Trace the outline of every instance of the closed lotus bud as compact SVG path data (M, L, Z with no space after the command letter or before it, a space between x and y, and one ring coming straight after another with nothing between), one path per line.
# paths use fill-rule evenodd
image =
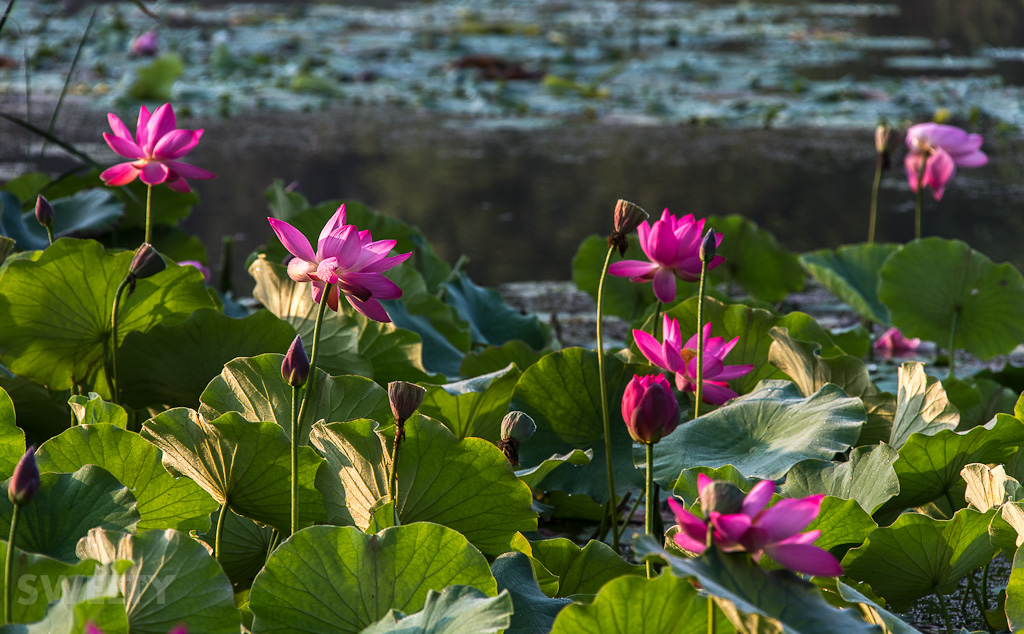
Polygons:
M717 247L717 237L713 229L709 228L702 240L699 252L700 260L704 263L709 263L715 258Z
M166 264L163 259L156 250L150 243L143 243L136 252L129 267L129 275L137 280L147 278L161 272L166 268Z
M634 376L625 390L622 401L622 415L630 435L637 442L643 444L655 444L664 436L675 430L680 421L680 410L669 384L663 375Z
M281 369L282 375L286 382L293 387L300 387L304 385L309 374L310 368L310 362L301 340L301 337L297 335L288 350L282 363Z
M388 395L392 412L397 421L403 422L413 415L422 402L425 395L425 388L405 381L396 381L388 384Z
M875 144L879 162L881 169L888 169L891 163L890 154L892 148L893 140L895 136L891 127L885 123L876 127L875 134Z
M730 482L715 480L702 487L699 494L702 510L705 517L710 517L710 513L714 511L726 515L740 513L746 494L738 487Z
M619 199L614 212L614 230L608 239L609 248L615 246L623 257L628 246L628 234L635 230L640 224L648 218L648 213L640 207L628 201Z
M9 482L9 498L12 503L19 506L26 504L34 498L40 486L40 475L34 455L34 446L31 446L19 461Z
M530 439L536 430L536 425L533 419L525 413L520 411L512 411L504 417L501 426L501 439L498 445L505 455L512 467L518 466L518 449L520 444Z
M35 209L35 216L40 225L47 227L52 227L55 218L55 214L51 205L47 199L40 194L37 198Z

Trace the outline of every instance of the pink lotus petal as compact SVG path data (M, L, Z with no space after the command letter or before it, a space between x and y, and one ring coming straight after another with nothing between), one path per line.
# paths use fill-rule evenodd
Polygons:
M112 186L123 186L135 180L139 174L139 169L135 167L132 163L120 163L109 168L103 171L100 175L101 180L107 185Z
M195 147L199 140L198 136L191 130L179 129L170 132L162 137L155 145L152 153L153 157L159 160L171 160L180 158L185 155Z
M134 138L126 126L119 117L112 113L107 114L108 122L115 136L137 145Z
M171 172L164 184L173 191L181 193L190 193L191 189L186 180L175 173Z
M770 502L774 493L775 486L774 482L767 480L762 480L755 484L751 489L745 498L741 508L741 512L750 516L755 517L765 509Z
M657 340L652 335L641 330L633 330L633 335L634 341L641 352L653 365L667 369L667 363L662 355L661 346Z
M659 270L659 266L651 262L646 262L635 260L623 260L623 261L612 263L609 267L609 274L620 277L639 278L646 276L651 276L647 279L653 279L654 273Z
M676 277L671 269L664 268L660 268L654 273L653 284L653 288L656 298L663 303L670 303L675 299L676 291Z
M382 300L396 299L402 297L402 291L393 281L378 273L346 272L340 277L346 281L366 289L376 298Z
M384 323L390 323L391 319L382 305L375 299L371 298L365 301L362 301L351 295L346 294L346 298L353 307L359 312L368 318L372 320Z
M412 253L401 254L381 259L363 266L357 266L362 272L371 273L382 273L395 267L408 260Z
M801 499L785 499L762 512L758 519L758 526L764 530L768 542L775 542L791 537L806 528L819 514L823 495L814 495Z
M704 491L702 490L714 481L712 478L703 473L698 473L698 492Z
M140 144L150 157L154 155L154 149L157 143L161 141L164 136L168 134L176 128L175 116L171 104L167 103L158 108L153 113L147 125L147 138L145 142Z
M307 239L300 231L288 223L274 218L268 218L270 225L279 239L288 251L300 259L312 263L319 261Z
M331 234L342 229L345 225L346 215L346 209L344 204L341 204L322 229L318 237L317 246L318 251L321 251L324 240Z
M152 115L145 105L141 105L136 130L136 142L140 147L145 148L148 142L149 136L148 126Z
M718 382L706 380L703 382L702 395L702 399L704 402L716 405L721 405L733 399L738 397L738 393L730 388L723 382Z
M744 513L730 514L723 514L713 511L709 514L711 522L721 537L725 541L723 545L734 544L738 544L752 525L752 518Z
M698 554L704 552L706 546L707 526L705 522L691 513L671 495L668 499L669 505L681 530L675 535L674 539L681 548Z
M835 557L820 547L801 543L782 543L767 545L764 550L771 558L780 564L794 571L815 576L827 576L835 577L843 575L843 569Z
M952 178L955 173L955 163L950 155L942 149L938 148L927 161L925 166L924 183L932 187L935 200L940 200L943 194L946 183Z
M133 140L123 138L119 136L108 133L104 133L103 138L114 152L123 157L133 159L138 159L146 157L143 152Z
M357 259L360 252L360 244L356 236L357 230L353 225L346 225L320 240L318 245L317 256L321 258L336 258L338 262L338 267L347 271Z
M726 381L741 377L752 371L754 367L752 364L746 364L744 365L731 365L723 366L721 370L712 378L719 380Z
M297 282L309 282L320 279L316 276L317 266L315 263L304 260L298 257L294 257L288 262L287 271L289 278Z
M910 188L913 192L917 192L919 187L919 175L923 158L920 154L908 154L905 159L904 163L906 174Z
M171 160L165 162L168 168L182 177L200 180L204 180L216 178L216 175L201 168L185 163Z
M158 185L166 181L170 173L169 169L162 163L149 161L143 164L140 169L140 180L148 185Z

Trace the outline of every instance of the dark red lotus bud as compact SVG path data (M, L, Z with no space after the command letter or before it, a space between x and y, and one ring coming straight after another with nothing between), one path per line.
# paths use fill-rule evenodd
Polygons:
M35 209L35 216L40 225L44 227L51 228L55 219L55 214L51 205L47 199L40 194L37 198Z
M133 258L129 268L129 275L137 280L147 278L161 272L166 268L166 264L163 259L156 250L150 243L143 243L137 250Z
M9 483L9 498L12 503L19 506L29 503L34 498L40 486L40 475L34 455L34 446L30 446L17 465Z
M388 396L393 415L396 419L403 422L413 415L422 402L425 395L425 388L405 381L396 381L388 384Z
M703 263L708 264L713 260L716 254L717 246L717 237L712 228L709 228L702 240L699 252L699 257Z
M300 387L304 385L309 374L310 368L310 362L299 335L297 335L288 350L282 363L281 369L282 375L286 382L293 387Z

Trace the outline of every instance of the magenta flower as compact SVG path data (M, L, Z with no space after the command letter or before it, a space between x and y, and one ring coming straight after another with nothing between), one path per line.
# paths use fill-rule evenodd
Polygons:
M957 127L933 123L925 123L909 127L906 136L906 143L910 152L904 160L908 181L912 191L917 192L920 186L931 186L935 201L941 200L947 182L954 176L957 167L980 167L987 164L989 158L979 149L983 142L983 136L976 134L970 134ZM922 183L918 183L922 162L925 161Z
M770 508L766 508L771 500L775 486L772 481L761 481L754 486L744 499L738 513L726 514L715 511L709 513L713 542L724 552L748 552L756 562L765 554L780 564L794 571L817 576L840 576L843 572L839 562L827 551L812 544L821 534L820 529L801 533L819 514L823 495L815 495L800 499L783 499ZM681 529L674 537L677 544L685 550L699 554L705 552L708 526L705 520L690 513L674 497L669 497L669 503ZM702 493L712 480L701 473L698 477L698 486Z
M654 365L674 373L676 388L681 391L695 391L697 371L697 333L683 344L678 321L665 315L663 319L664 340L660 343L651 335L641 330L633 330L634 341L645 357ZM727 381L745 375L753 369L753 365L724 365L723 360L738 342L739 336L726 343L723 337L710 338L711 326L710 322L704 325L703 402L720 405L739 395L728 387Z
M156 31L152 30L143 33L132 39L130 43L130 53L134 56L153 56L157 54L159 50L159 39Z
M286 222L268 217L272 228L285 247L294 257L288 264L288 276L296 282L312 282L312 295L314 302L320 303L327 283L333 284L326 303L332 310L337 311L341 292L356 310L368 318L381 322L391 322L390 317L378 300L396 299L402 296L402 290L382 273L409 259L411 252L386 258L396 244L396 240L373 241L369 230L359 231L354 225L345 225L346 209L342 204L321 231L315 254L307 238L298 230Z
M680 411L670 386L664 375L634 376L625 389L621 406L622 415L633 441L643 444L657 443L661 438L675 430L680 421Z
M685 281L695 281L699 279L702 267L699 253L703 235L704 220L695 221L693 214L678 219L665 209L660 219L651 226L646 220L638 226L638 235L641 248L650 261L626 260L614 263L609 268L609 274L629 278L635 282L653 282L653 291L660 302L669 303L675 299L677 277ZM726 259L717 255L708 265L708 270L716 267ZM716 233L716 246L721 243L722 235Z
M195 147L202 135L203 130L176 129L176 119L170 103L160 106L151 114L144 105L140 109L136 134L134 138L123 122L113 113L108 113L108 121L114 133L104 133L104 138L113 151L119 155L133 160L113 166L101 173L100 177L108 186L123 186L133 181L138 177L147 185L167 184L170 189L184 193L192 191L185 178L208 179L217 177L206 170L178 161Z
M921 342L919 338L907 339L897 328L893 327L885 332L874 344L874 349L888 359L894 356L905 356L917 350Z

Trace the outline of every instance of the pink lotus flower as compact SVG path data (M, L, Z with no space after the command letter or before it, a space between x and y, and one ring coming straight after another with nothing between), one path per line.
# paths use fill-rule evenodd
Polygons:
M919 338L907 339L897 328L893 327L885 332L874 344L874 349L888 359L894 356L905 356L917 350L921 342Z
M710 519L713 542L724 552L748 552L756 562L765 554L780 564L794 571L817 576L840 576L843 572L839 562L827 551L812 544L821 534L820 530L800 532L818 516L823 495L815 495L800 499L785 499L767 509L776 485L770 481L761 481L754 486L744 499L738 513L725 514L714 510L706 512ZM708 526L705 520L690 513L674 497L669 497L669 503L681 529L674 537L677 545L686 550L699 554L706 550ZM698 487L702 493L713 480L701 473L698 477Z
M144 105L140 109L136 134L134 138L123 122L113 113L108 113L108 121L114 133L104 133L104 138L114 152L133 161L114 165L101 173L100 177L108 186L124 186L139 177L146 185L157 185L165 183L172 190L184 193L192 191L185 179L209 179L217 177L206 170L178 161L195 147L202 135L203 130L176 129L176 119L170 103L160 106L151 114Z
M355 309L368 318L381 322L391 322L390 317L378 300L398 299L403 294L397 285L382 274L408 259L412 253L386 257L397 242L393 240L374 241L368 230L360 231L354 226L345 224L346 208L342 204L321 231L315 254L307 238L298 230L286 222L268 217L272 228L285 247L294 257L288 264L288 276L296 282L312 282L312 295L314 302L320 303L327 282L333 285L326 301L332 310L337 311L341 291Z
M156 55L159 50L159 41L157 31L151 30L143 33L132 39L130 43L130 53L135 56L151 56Z
M904 160L908 181L912 191L917 192L920 186L931 186L935 201L941 200L947 182L953 177L957 166L964 167L979 167L987 164L988 158L980 149L984 138L980 135L968 133L957 127L933 123L926 123L913 126L907 130L906 143L910 152ZM918 183L922 162L925 161L922 183Z
M633 441L643 444L655 444L664 436L671 433L679 425L680 419L679 407L668 383L664 376L660 375L634 376L625 389L621 406L622 415Z
M663 319L664 341L659 343L653 336L641 330L633 330L634 340L642 353L653 365L675 373L675 387L681 391L695 391L697 371L697 333L683 344L678 321L665 315ZM724 365L723 360L738 342L739 336L726 343L723 337L711 337L711 323L704 325L704 357L702 401L719 405L739 395L728 387L727 381L745 375L753 369L753 365Z
M686 281L696 281L700 277L702 266L699 254L705 220L695 221L693 214L678 219L665 209L660 219L651 226L646 220L638 226L638 235L641 248L650 261L626 260L614 263L609 268L609 274L628 278L635 282L653 282L654 292L659 301L666 303L673 302L676 294L676 277ZM717 255L708 265L708 270L713 269L726 259ZM721 243L722 235L716 234L716 246Z

